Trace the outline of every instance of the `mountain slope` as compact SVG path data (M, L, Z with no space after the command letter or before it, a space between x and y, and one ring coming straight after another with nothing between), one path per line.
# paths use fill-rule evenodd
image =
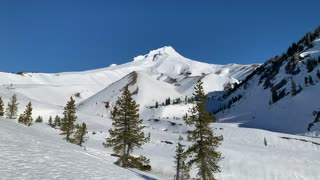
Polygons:
M12 120L0 118L0 173L2 179L70 179L145 179L143 174L139 174L119 167L112 163L113 159L111 157L103 159L103 158L94 156L79 147L63 141L58 134L58 132L44 125L39 125L39 124L29 127L18 124Z
M254 72L248 76L248 78L235 88L227 92L222 96L216 96L215 99L220 99L220 102L212 103L211 110L220 110L217 116L224 122L233 122L240 123L240 126L264 129L279 132L317 136L319 135L320 125L316 124L312 127L309 133L307 129L309 125L315 118L312 111L320 111L320 103L316 98L320 89L320 65L320 27L315 32L309 33L297 43L293 43L290 47L287 52L280 56L276 56L265 63ZM242 97L239 101L233 100L240 95Z

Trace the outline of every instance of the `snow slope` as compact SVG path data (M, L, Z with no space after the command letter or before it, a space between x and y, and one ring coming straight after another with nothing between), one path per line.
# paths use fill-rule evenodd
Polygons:
M228 109L219 112L217 115L222 122L227 122L240 123L240 126L263 129L279 132L312 136L319 136L320 129L320 125L316 123L312 128L310 132L307 130L309 123L313 122L315 118L312 111L320 111L320 104L317 98L320 90L320 78L317 74L320 69L320 38L313 40L313 47L304 47L301 52L296 53L295 57L288 57L282 62L277 64L279 60L272 59L261 66L261 69L253 73L250 78L237 89L230 94L227 98L219 97L223 100L219 103L212 103L211 110L228 104L229 100L241 94L243 96L239 101L235 103ZM272 86L276 88L279 95L282 90L285 96L273 104L271 90ZM292 95L292 80L296 83L298 91L300 85L302 89L297 95ZM288 66L295 61L296 65L294 74L288 73ZM306 65L312 60L317 62L313 70L309 71ZM309 80L310 76L313 80L313 84L305 84L305 78ZM271 76L275 73L274 77Z
M121 168L112 163L113 159L110 156L107 158L98 157L88 153L84 149L66 142L62 140L57 131L52 129L45 125L39 124L29 127L18 124L12 120L0 118L0 169L1 179L28 179L32 180L43 179L146 179L148 176L132 171Z

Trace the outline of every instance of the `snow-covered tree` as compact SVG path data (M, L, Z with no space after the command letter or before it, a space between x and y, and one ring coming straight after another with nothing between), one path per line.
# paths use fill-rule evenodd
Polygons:
M213 131L209 124L216 121L215 117L209 113L206 109L207 96L205 95L202 82L198 81L197 85L195 87L194 98L195 96L195 105L189 110L190 114L185 120L186 124L195 128L192 130L188 131L188 137L193 143L186 151L186 155L191 156L188 162L189 166L195 165L198 169L197 175L204 180L215 180L214 173L221 171L218 163L221 159L221 153L217 151L217 149L223 139L223 136L216 136Z
M7 106L6 111L6 118L11 119L15 119L17 118L18 108L18 104L20 103L17 103L17 96L14 94L10 99L10 101Z
M138 158L133 157L131 154L135 148L141 148L142 145L148 141L144 134L143 129L142 123L142 119L139 119L139 105L137 105L130 92L127 85L123 89L122 96L118 98L112 111L111 112L111 116L113 128L109 130L110 136L107 140L105 145L108 147L112 147L114 152L120 157L114 164L124 167L136 168L144 170L143 166L148 164L149 160L142 156Z
M65 136L66 141L70 142L72 137L73 136L71 136L74 130L75 126L75 122L77 118L76 114L76 110L75 101L71 96L69 100L64 108L64 114L63 112L64 117L61 122L61 131L62 131L61 135L65 135L66 137Z

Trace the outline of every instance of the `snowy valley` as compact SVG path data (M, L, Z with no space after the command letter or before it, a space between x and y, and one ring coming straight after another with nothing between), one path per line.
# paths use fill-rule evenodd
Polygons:
M219 122L211 125L215 133L224 137L219 150L222 154L221 171L216 176L219 180L318 180L320 176L320 141L319 136L320 124L315 123L310 132L306 128L314 120L313 111L320 111L320 105L317 97L320 87L320 77L318 73L320 69L320 37L315 35L307 46L304 40L292 46L291 51L284 55L273 58L262 65L256 64L242 65L236 64L218 65L199 62L184 57L169 46L164 47L136 57L131 62L95 70L49 74L21 72L17 74L0 72L0 95L6 105L11 97L16 93L19 104L18 108L19 114L23 112L27 103L33 102L33 119L42 115L44 123L34 123L29 127L20 124L15 120L0 118L0 174L2 179L173 179L175 174L174 156L177 142L188 146L187 135L189 128L182 119L193 105L192 96L196 84L200 79L209 98L208 111L215 114ZM116 159L111 148L105 148L103 144L109 136L108 130L113 126L110 117L112 108L127 84L138 105L140 116L143 121L145 135L150 133L150 142L145 144L142 149L135 150L134 154L138 155L142 154L150 159L151 172L144 172L134 169L125 169L113 164ZM68 143L59 135L60 131L47 125L49 117L62 116L63 108L71 96L77 101L77 122L87 124L88 132L88 139L82 147ZM296 92L292 95L292 82L296 83ZM195 177L197 169L191 169L191 177ZM275 89L276 93L273 97L271 89ZM309 76L314 80L311 84Z

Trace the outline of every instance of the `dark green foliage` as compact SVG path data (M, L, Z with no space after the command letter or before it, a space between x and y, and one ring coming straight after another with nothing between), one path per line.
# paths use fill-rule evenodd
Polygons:
M52 127L54 127L52 116L50 116L48 121L48 125Z
M75 124L74 124L77 118L76 113L75 101L71 96L69 102L68 101L66 105L64 108L64 114L63 112L64 117L61 121L61 135L65 135L65 139L70 142L72 140L71 137L72 134L74 130L75 126Z
M292 87L291 88L291 92L292 96L295 96L297 93L297 87L296 83L292 78L291 83Z
M174 158L175 158L176 170L175 180L185 180L190 179L189 172L189 168L185 162L187 157L186 156L184 152L183 145L179 143L178 142L176 149L176 154Z
M72 140L72 143L74 143L80 146L82 146L82 145L87 139L86 135L87 133L87 128L85 123L80 124L82 125L77 124L76 126L76 130L74 136Z
M306 65L308 72L312 72L313 70L318 64L317 60L313 58L309 59L308 58Z
M32 125L32 120L33 122L32 115L32 105L30 101L26 106L26 108L24 112L24 113L19 116L18 121L20 123L28 126Z
M136 148L141 148L142 145L147 142L148 139L144 136L142 123L142 119L139 119L139 107L134 100L127 86L125 86L122 91L123 91L122 96L118 98L112 111L111 112L111 116L113 128L109 130L110 136L105 144L108 147L112 147L114 152L120 157L116 162L117 165L124 167L137 168L142 170L146 170L145 166L148 166L149 160L142 156L138 158L131 156L132 151Z
M155 108L158 108L159 106L158 101L156 101L155 106Z
M178 98L174 100L173 103L174 104L180 104L182 102L180 98Z
M297 88L297 86L296 82L292 79L291 80L291 84L292 88L291 86L291 92L292 96L294 96L298 94L300 91L301 93L302 88L299 84L299 88Z
M279 96L277 91L275 87L271 87L272 98L272 102L274 103L278 101L279 100Z
M7 106L6 111L6 118L11 119L15 119L17 118L18 108L18 104L20 103L17 103L17 96L14 94L10 99L10 101Z
M0 96L0 116L3 117L4 115L4 104L2 99Z
M308 80L310 85L314 85L313 80L311 75L310 74Z
M60 128L61 124L61 119L57 114L56 117L55 116L53 127L55 127L59 126Z
M317 74L316 74L319 79L320 79L320 71L318 70L317 69Z
M171 104L171 100L170 97L166 99L165 104L166 106Z
M190 156L190 159L188 163L189 166L195 165L199 170L197 174L201 179L206 180L215 180L214 173L221 171L218 163L221 159L221 153L217 151L217 149L223 139L223 136L215 136L213 131L209 125L216 121L215 117L210 114L206 109L207 96L204 94L203 85L202 81L198 81L197 85L196 85L194 94L195 100L195 105L189 110L190 114L185 120L186 124L195 128L192 130L188 131L188 139L194 143L186 150L186 155Z
M308 77L305 77L304 80L306 86L308 86L309 82L309 81Z
M43 118L40 116L39 115L35 121L37 123L42 123L43 122Z

